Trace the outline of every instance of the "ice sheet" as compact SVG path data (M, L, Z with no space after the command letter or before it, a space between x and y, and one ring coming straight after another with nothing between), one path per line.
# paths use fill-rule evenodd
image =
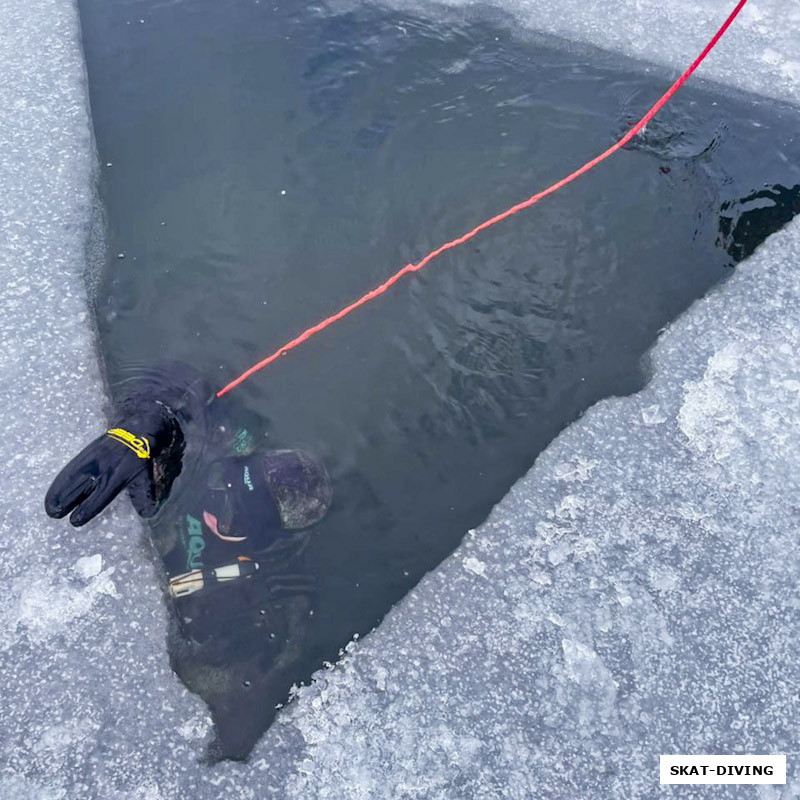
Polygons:
M124 504L77 534L45 518L41 506L44 490L65 457L102 425L103 396L92 344L83 279L94 161L75 8L65 0L6 0L0 20L0 258L5 284L0 301L0 410L3 416L0 588L0 754L0 794L2 798L168 800L178 797L307 798L651 797L659 752L792 752L798 740L798 524L800 285L798 223L770 239L721 290L698 304L664 336L654 352L654 381L640 396L603 402L560 437L459 551L406 598L377 631L352 647L340 666L320 673L265 736L248 765L198 765L208 731L207 711L175 679L165 658L165 614L138 524ZM531 3L505 7L540 28L680 66L695 53L724 5L712 1L667 3ZM790 99L797 99L797 9L787 2L751 2L743 26L726 39L705 74ZM792 755L787 788L763 789L760 798L797 797L800 786ZM705 796L681 786L680 797ZM741 796L733 786L717 796Z

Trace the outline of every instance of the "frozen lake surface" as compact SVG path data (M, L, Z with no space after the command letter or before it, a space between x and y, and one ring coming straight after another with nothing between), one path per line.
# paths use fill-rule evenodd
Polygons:
M0 670L5 686L0 794L20 798L129 798L216 797L232 789L241 797L376 797L585 796L633 797L653 793L659 751L791 751L797 731L796 499L800 423L797 412L800 288L792 269L800 251L798 224L775 236L719 291L699 303L663 336L653 355L653 382L637 397L602 402L561 436L461 550L417 587L337 669L322 673L260 742L250 764L206 768L196 763L209 729L203 705L182 689L164 658L165 616L137 524L123 507L77 536L44 519L40 497L61 460L101 424L102 396L91 350L82 280L85 238L91 218L91 141L74 10L68 3L11 0L0 23L2 186L0 257L9 280L2 301L4 452L2 627ZM750 89L757 80L793 100L797 85L774 80L777 72L791 73L797 46L779 4L763 2L735 39L742 69L718 68L730 82ZM664 37L656 4L629 4L656 54ZM685 63L708 34L685 29L666 61ZM763 797L793 797L800 791L790 755L788 786L764 791ZM561 15L604 20L602 6L580 7ZM708 19L718 3L699 4ZM622 757L637 765L620 770Z

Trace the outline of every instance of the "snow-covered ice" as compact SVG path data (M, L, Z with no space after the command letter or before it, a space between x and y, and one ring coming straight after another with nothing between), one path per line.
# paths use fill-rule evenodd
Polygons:
M65 457L102 425L103 392L93 349L84 281L87 236L93 217L94 155L75 8L66 0L6 0L0 20L0 258L5 284L0 301L0 403L4 424L0 518L0 797L24 800L237 798L569 798L708 797L689 786L656 788L660 752L789 752L787 786L762 788L759 798L800 797L796 760L800 735L800 618L798 614L800 433L800 224L775 235L721 287L696 305L662 336L652 355L653 380L638 396L601 402L558 438L458 552L420 583L373 634L349 646L342 662L302 690L258 745L249 764L199 765L209 727L205 706L182 688L168 666L165 647L166 618L139 524L123 504L77 533L45 518L41 505L45 488ZM560 3L530 0L505 7L526 24L677 67L693 56L729 5L715 0ZM705 70L707 76L790 100L798 100L798 9L782 0L752 0ZM734 785L715 791L717 797L741 797Z

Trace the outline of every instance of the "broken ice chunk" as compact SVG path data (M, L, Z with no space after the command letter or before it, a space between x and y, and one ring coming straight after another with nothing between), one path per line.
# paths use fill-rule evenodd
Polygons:
M87 580L96 576L102 571L102 557L100 553L89 556L85 556L78 559L75 563L73 569L82 577Z
M667 417L658 404L654 404L642 409L641 413L644 424L649 426L661 424L667 420Z

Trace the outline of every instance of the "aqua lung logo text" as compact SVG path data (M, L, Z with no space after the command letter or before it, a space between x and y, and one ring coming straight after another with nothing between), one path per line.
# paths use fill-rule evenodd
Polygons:
M251 479L248 466L244 467L243 479L245 484L250 492L254 491L254 488Z
M202 532L202 526L199 520L187 514L186 518L189 538L187 548L187 557L186 570L202 569L202 560L201 555L204 548L205 544Z

